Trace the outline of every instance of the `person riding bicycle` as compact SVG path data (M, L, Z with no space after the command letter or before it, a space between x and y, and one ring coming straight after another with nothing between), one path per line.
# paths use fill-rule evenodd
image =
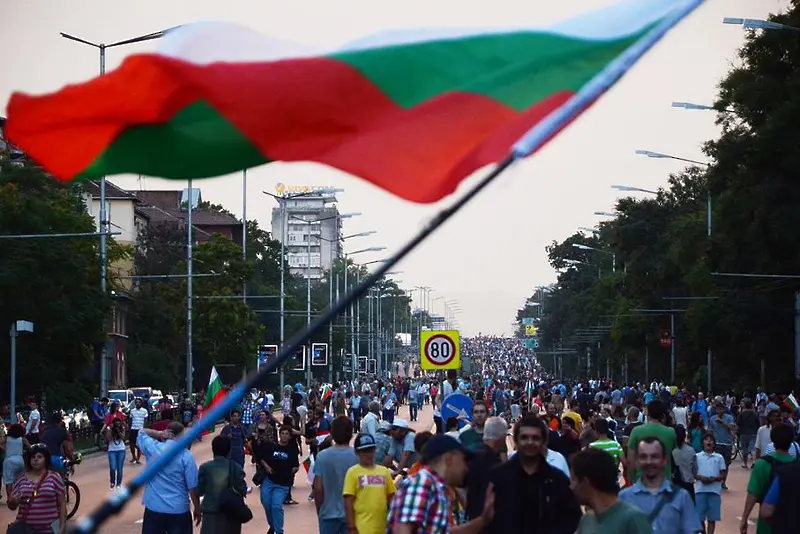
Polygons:
M65 457L73 462L75 461L72 438L63 421L62 415L57 411L52 413L49 424L40 433L40 443L44 443L50 452L52 465L51 470L61 473L67 471L63 461Z

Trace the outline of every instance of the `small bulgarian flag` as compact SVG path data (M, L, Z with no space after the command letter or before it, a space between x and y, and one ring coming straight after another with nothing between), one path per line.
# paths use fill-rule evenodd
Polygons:
M793 414L798 414L800 411L800 406L797 401L793 394L790 394L784 399L783 404L791 410Z
M314 478L314 467L315 463L312 455L310 455L301 463L306 472L309 484L313 484Z
M321 402L324 403L328 401L332 394L332 386L329 384L325 384L322 389L321 394Z
M156 51L128 56L120 67L100 77L41 97L15 92L7 105L7 138L59 180L67 182L128 173L181 180L224 175L275 161L310 161L333 167L361 178L405 200L432 203L454 192L462 180L478 169L506 158L516 140L556 112L582 90L599 97L651 46L703 0L623 0L616 4L554 24L511 18L507 27L395 29L367 36L335 49L311 52L307 48L267 37L228 22L191 23L166 32ZM587 107L569 110L552 127L552 136ZM613 63L605 78L599 76Z
M212 365L208 388L207 386L205 401L202 410L204 412L209 410L224 399L225 395L223 384L217 372L216 368ZM205 431L205 434L209 434L212 430L210 429Z

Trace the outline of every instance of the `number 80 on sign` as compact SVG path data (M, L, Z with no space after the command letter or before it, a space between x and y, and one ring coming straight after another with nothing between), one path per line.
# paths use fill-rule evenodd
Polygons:
M425 331L421 332L420 341L420 356L421 368L427 370L460 369L461 365L460 352L460 337L458 331L450 330L446 331Z

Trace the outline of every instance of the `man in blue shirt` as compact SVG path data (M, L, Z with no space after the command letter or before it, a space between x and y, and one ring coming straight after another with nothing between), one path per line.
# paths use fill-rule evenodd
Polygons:
M725 412L725 405L718 402L715 406L716 414L711 417L709 427L715 439L716 443L715 452L719 453L723 458L727 467L731 465L732 448L734 436L733 434L736 429L735 421L732 414ZM723 476L722 490L727 491L726 481L729 470L727 470Z
M90 420L92 426L95 445L100 445L100 434L105 422L106 411L106 407L108 403L108 398L104 397L101 399L94 399L91 407Z
M653 534L695 534L703 530L694 504L688 491L670 482L665 475L665 466L669 459L666 454L666 448L659 440L651 435L639 442L636 453L636 463L642 472L641 478L633 486L626 488L619 493L619 499L635 506L648 515L653 528Z
M692 404L691 411L699 413L703 421L705 427L707 428L709 424L708 404L707 403L702 392L698 392L696 400Z
M199 498L196 491L198 476L198 467L189 449L184 449L157 473L153 479L145 485L143 500L145 509L142 527L142 534L191 534L193 530L192 519L199 526L202 516ZM161 432L150 429L142 429L137 436L137 445L145 457L148 463L158 457L169 447L174 446L171 442L182 434L184 429L183 425L177 422L173 422L168 425L167 430ZM193 511L190 515L190 499Z
M222 429L220 435L230 437L231 439L231 446L230 459L244 468L244 450L247 437L245 430L240 421L241 413L236 408L230 412L230 423Z

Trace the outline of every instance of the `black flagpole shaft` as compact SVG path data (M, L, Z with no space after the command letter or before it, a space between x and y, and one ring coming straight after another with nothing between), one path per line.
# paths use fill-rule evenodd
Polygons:
M377 269L336 302L323 314L313 321L306 329L290 338L282 347L276 359L272 362L252 372L234 389L229 392L226 399L236 398L253 388L287 360L310 339L352 303L363 296L367 291L399 262L468 203L517 160L516 156L510 154L494 168L491 172L452 205L444 209L431 220L423 229ZM124 487L123 491L109 498L87 517L82 519L71 531L83 534L93 534L111 516L120 512L138 490L149 478L143 478L144 471ZM189 429L176 443L177 448L189 444L208 426L227 410L226 401L222 401L203 418L198 425Z

